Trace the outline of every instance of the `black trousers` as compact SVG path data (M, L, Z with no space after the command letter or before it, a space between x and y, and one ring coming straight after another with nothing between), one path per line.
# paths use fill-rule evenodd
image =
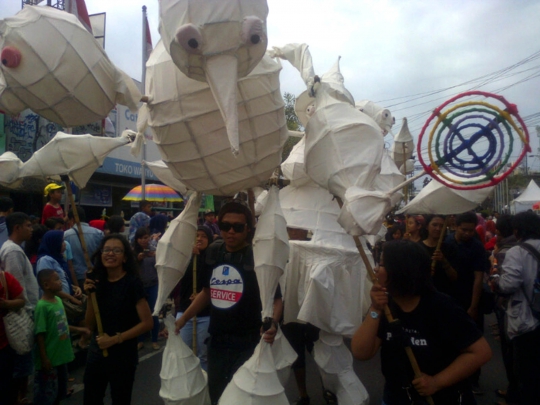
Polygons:
M520 396L520 405L536 405L540 404L540 327L537 327L534 331L523 334L512 339L513 352L514 358L514 371L517 378Z
M84 376L84 405L103 405L103 401L107 387L110 383L111 400L113 405L127 405L131 404L132 390L137 366L132 364L118 361L110 361L106 358L98 361L87 363Z
M17 391L13 382L13 375L15 363L15 352L9 345L0 350L0 405L11 405L17 403ZM1 323L4 320L0 320Z
M255 333L245 336L234 336L230 335L224 336L211 336L208 345L208 385L210 397L212 404L217 404L223 392L235 373L252 355L260 339L259 333Z

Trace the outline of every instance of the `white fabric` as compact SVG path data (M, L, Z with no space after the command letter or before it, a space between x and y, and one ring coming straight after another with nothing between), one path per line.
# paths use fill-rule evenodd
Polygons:
M176 179L163 161L159 160L150 162L144 161L145 165L157 176L160 181L173 189L183 195L185 195L187 191L186 187L180 180Z
M176 66L189 78L208 83L223 118L233 154L239 153L239 112L237 106L237 79L242 78L249 74L264 56L267 46L266 21L268 7L265 0L238 0L222 2L207 0L161 0L160 5L160 21L159 30L166 49ZM193 48L190 41L196 41L199 47ZM258 39L255 43L250 39L255 35Z
M282 172L285 178L287 178L292 186L299 187L308 183L313 183L305 171L304 164L305 142L305 137L303 137L292 149L288 157L281 165Z
M532 179L525 190L521 194L518 198L514 199L510 204L510 210L512 215L531 209L534 204L540 201L540 188Z
M31 158L21 166L19 177L44 177L58 175L69 175L70 179L80 188L84 188L89 179L100 166L111 151L130 142L129 136L125 136L114 138L92 136L88 134L84 135L73 135L58 131L51 141L33 154Z
M219 405L289 405L289 404L277 374L271 346L261 339L254 352L251 358L246 361L237 371L223 393L219 401Z
M382 135L384 136L390 132L395 120L390 111L380 106L372 101L366 100L358 101L354 104L359 110L374 119L374 121L378 124L382 131Z
M272 353L279 380L282 386L286 385L290 376L291 366L298 357L296 353L283 334L281 328L279 328L275 336L274 341L271 346Z
M191 258L192 252L197 230L197 220L199 208L202 200L202 194L194 193L190 198L185 208L170 224L164 235L159 240L156 251L156 265L159 281L158 297L153 311L155 316L157 316L165 301L184 274Z
M280 64L265 56L248 76L238 81L239 137L239 153L236 157L231 154L226 128L217 103L207 84L190 79L178 70L165 50L163 43L158 43L147 64L147 90L150 100L148 104L149 124L154 132L154 139L166 164L174 176L190 189L215 195L232 195L239 191L265 183L280 162L282 149L287 137L287 131L284 112L284 105L279 86Z
M15 115L27 108L55 123L68 127L86 124L100 120L107 116L117 103L128 106L132 111L136 111L141 95L132 79L112 64L101 46L73 14L51 7L25 6L18 14L0 21L0 49L9 46L17 48L22 54L20 65L15 68L9 68L0 63L0 109L11 115Z
M415 148L414 141L409 129L408 126L407 118L403 118L403 122L401 128L399 132L394 138L394 142L391 147L391 156L394 161L399 168L406 160L411 158Z
M367 273L359 254L357 250L347 250L316 245L311 242L299 241L290 241L290 254L286 272L286 280L284 290L284 322L308 322L328 332L351 337L362 322L362 316L367 310L370 304L369 299L369 291L372 283L367 280ZM366 250L369 258L370 253Z
M260 292L262 307L262 319L267 318L273 318L273 305L275 293L280 279L285 269L289 254L289 250L287 230L287 225L280 206L279 197L279 190L276 186L272 186L269 191L265 207L259 218L253 240L254 265Z
M362 383L358 378L352 367L353 363L352 355L349 350L345 345L341 336L328 334L322 330L319 335L319 339L314 345L314 357L315 361L319 367L323 384L325 388L335 393L340 405L369 405L369 395Z
M0 157L0 184L7 186L16 187L20 183L19 176L23 163L13 152L4 152Z
M389 191L404 182L406 178L398 168L390 156L389 152L386 148L382 153L381 170L374 180L373 185L373 189L385 192ZM392 206L398 205L402 197L402 192L399 191L390 196L391 201L390 202Z
M166 405L208 405L211 403L208 391L207 382L207 376L200 366L200 361L190 348L186 345L180 336L173 333L175 326L175 319L170 313L164 320L165 325L170 332L163 354L162 364L160 373L161 383L159 394Z
M450 188L435 180L433 180L421 190L415 198L403 208L396 213L399 214L437 214L444 215L457 214L472 210L482 203L491 193L494 187L488 187L476 190L458 190Z

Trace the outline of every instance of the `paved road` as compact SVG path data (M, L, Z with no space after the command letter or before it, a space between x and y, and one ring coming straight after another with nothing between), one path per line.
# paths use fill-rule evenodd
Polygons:
M145 348L140 353L140 361L134 386L133 405L164 405L159 396L160 381L159 376L161 364L162 350L154 351ZM486 329L485 334L494 352L493 359L483 367L480 384L485 393L481 396L477 396L478 405L492 405L497 399L494 394L495 389L506 387L506 380L500 352L500 343L491 336L491 329L489 325L495 322L493 315L486 317ZM370 405L380 405L384 381L380 369L380 362L378 354L375 358L364 362L354 361L354 367L355 371L365 386L370 395ZM321 385L318 375L317 367L310 355L307 355L307 381L312 405L326 405L321 395ZM83 367L79 367L70 374L77 379L74 383L77 392L70 398L61 403L66 404L82 404L82 382ZM290 379L285 388L288 399L292 403L298 394L292 374ZM111 404L108 397L105 404Z

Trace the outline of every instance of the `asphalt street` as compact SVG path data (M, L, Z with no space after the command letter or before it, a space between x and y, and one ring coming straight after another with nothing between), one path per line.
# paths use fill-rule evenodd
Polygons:
M140 362L137 372L134 388L132 404L137 405L162 405L164 401L159 397L160 381L159 374L161 366L163 346L159 351L153 351L147 341L145 349L140 351ZM476 397L479 405L491 405L498 400L495 395L495 389L506 389L506 378L502 361L499 342L492 334L490 325L495 322L495 316L491 315L486 318L486 325L485 336L492 348L494 354L492 360L482 368L480 385L485 394ZM370 395L370 405L381 405L382 392L384 380L380 370L379 354L369 361L354 361L354 369L360 379L365 386ZM322 396L322 389L317 367L311 356L307 355L307 383L312 405L327 405ZM81 365L69 374L76 379L73 383L76 392L70 397L61 403L66 404L82 404L83 388L82 380L84 369L82 360ZM292 373L289 381L285 388L287 397L292 404L297 397L298 393ZM110 404L110 398L106 397L105 404ZM161 341L161 345L165 346L165 341Z

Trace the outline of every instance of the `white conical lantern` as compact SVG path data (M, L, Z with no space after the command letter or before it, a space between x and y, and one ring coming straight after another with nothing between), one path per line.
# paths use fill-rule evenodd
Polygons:
M286 222L279 203L279 190L276 186L272 186L269 191L266 203L263 211L259 218L253 241L253 249L255 270L260 291L262 306L262 318L273 318L273 305L275 293L281 277L286 266L289 253L288 239Z
M394 142L391 147L391 156L394 161L399 168L406 160L411 158L415 147L413 137L409 130L408 125L407 118L403 118L403 123L401 128L398 134L394 138Z
M165 301L175 287L182 278L190 261L192 256L192 252L197 230L197 219L202 197L199 193L194 193L189 200L185 208L170 224L164 235L159 240L156 252L156 265L159 281L158 295L155 307L151 308L154 313L154 317L158 315Z
M369 405L369 395L361 382L356 375L353 369L353 357L349 350L345 345L341 336L329 334L321 331L319 335L319 339L314 345L314 355L315 361L320 369L322 381L325 388L336 394L339 405Z
M51 7L25 6L18 14L0 21L0 48L4 63L0 64L0 109L11 115L15 115L27 108L55 123L68 127L82 125L98 121L106 117L116 104L126 105L135 113L141 95L132 79L111 63L102 47L73 14Z
M190 348L186 345L180 336L173 333L175 326L175 319L170 313L164 320L165 326L170 332L163 354L162 364L160 373L161 383L159 394L164 401L165 405L208 405L211 403L208 391L207 382L207 376L200 366L200 361Z
M90 135L73 135L58 131L55 136L44 146L33 154L31 158L21 166L19 177L45 177L57 175L69 175L71 180L80 188L84 188L90 178L101 165L109 153L113 150L129 143L130 139L127 134L117 138L98 137Z
M288 136L284 111L284 103L279 90L279 78L280 64L266 55L249 75L237 82L238 90L237 106L239 110L239 154L235 157L231 152L225 124L218 105L208 84L188 78L175 66L161 41L153 51L147 65L148 122L154 132L154 140L164 161L175 177L189 189L215 195L233 195L239 191L265 183L280 163L282 148ZM222 81L233 80L223 75Z
M261 339L254 352L251 358L246 361L237 371L223 393L219 401L219 405L289 405L284 389L279 380L274 361L271 346Z
M298 356L282 332L281 328L279 328L275 336L274 341L271 346L274 362L280 383L284 386L287 384L290 374L292 364L294 363Z

